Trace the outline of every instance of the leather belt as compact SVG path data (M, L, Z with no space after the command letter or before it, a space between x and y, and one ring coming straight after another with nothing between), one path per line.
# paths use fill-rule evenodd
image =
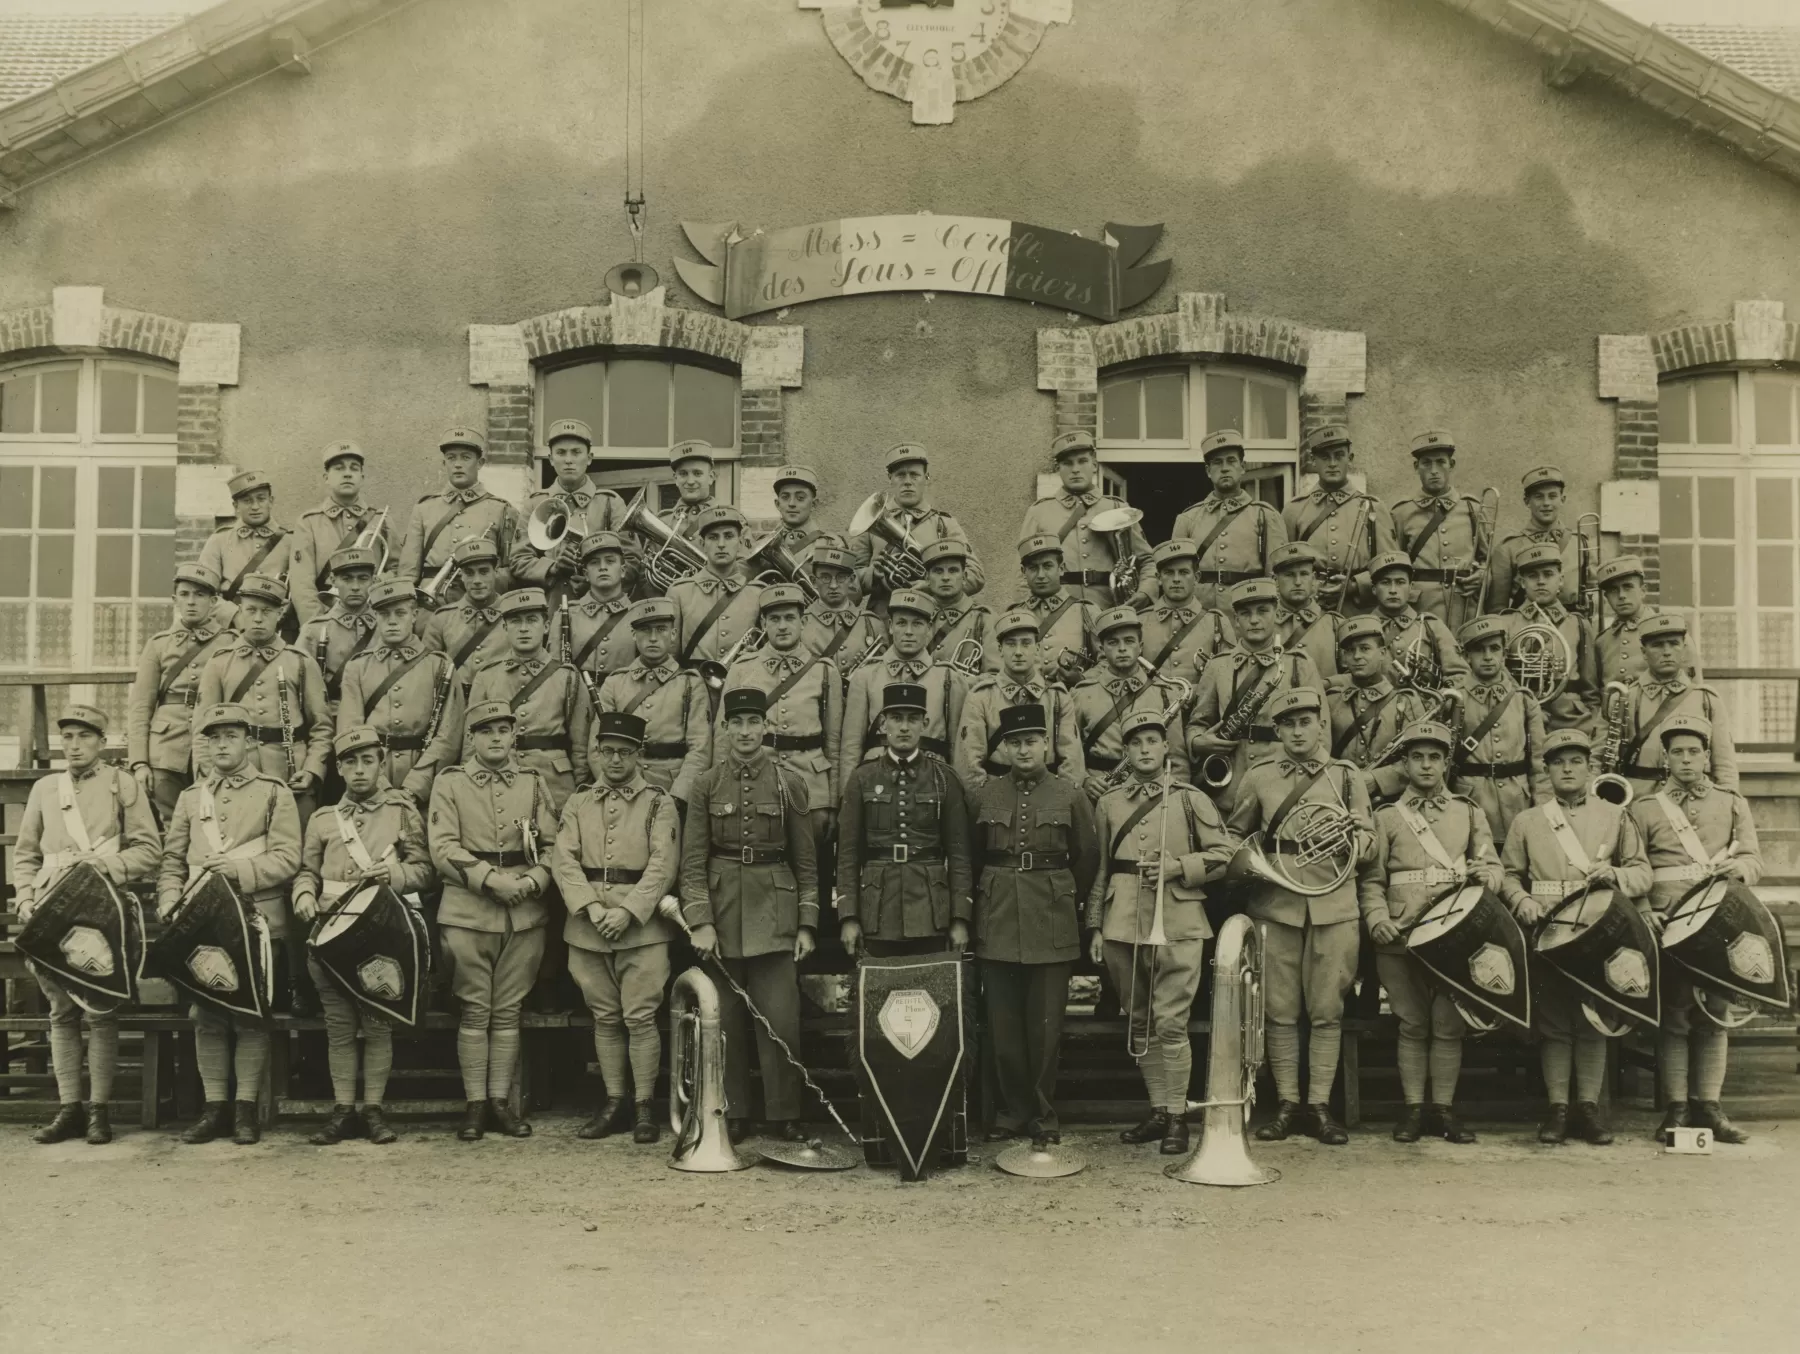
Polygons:
M514 745L516 751L558 751L569 754L571 748L570 736L566 734L519 735L515 740Z
M1396 871L1389 873L1387 880L1389 885L1410 884L1432 885L1463 882L1467 877L1465 872L1441 867L1426 867L1428 868Z
M1413 581L1441 584L1450 584L1468 576L1468 571L1473 568L1472 564L1461 569L1423 568L1415 567L1412 571Z
M264 745L293 743L298 744L306 742L307 728L299 727L289 730L284 730L278 727L260 726L249 726L248 733L251 740Z
M1534 880L1530 887L1530 892L1533 897L1538 897L1562 900L1587 886L1583 881L1540 881Z
M1085 586L1105 586L1110 584L1111 576L1109 572L1093 571L1066 571L1061 576L1061 583Z
M600 884L634 884L640 881L644 873L643 869L630 869L611 867L583 867L583 873L589 882Z
M389 752L422 752L426 744L425 735L421 733L406 735L383 735L383 743Z
M646 760L680 760L686 756L690 746L684 741L679 742L645 742L641 749L641 757Z
M1204 583L1223 584L1233 584L1265 576L1260 571L1246 570L1225 570L1203 569L1199 580Z
M709 852L710 858L745 865L756 865L782 863L786 860L785 847L756 847L746 846L735 850L722 850L715 847Z
M900 864L943 861L946 857L941 847L915 847L903 843L887 846L865 845L863 863L881 865L892 863Z
M1088 769L1103 772L1109 772L1118 768L1123 762L1123 757L1112 757L1090 752L1085 756L1085 763Z
M983 867L1030 872L1070 869L1070 856L1066 851L1050 852L1017 852L984 852Z
M824 746L823 733L803 736L793 736L777 734L765 734L764 745L772 750L779 752L794 752L820 750Z
M1529 766L1525 760L1503 763L1490 763L1467 761L1456 761L1454 769L1460 775L1483 779L1504 779L1527 775Z
M1711 872L1709 867L1698 864L1690 864L1682 866L1653 868L1652 873L1653 882L1696 882L1708 877Z
M472 851L468 852L481 862L500 868L529 868L533 865L523 850L501 851Z

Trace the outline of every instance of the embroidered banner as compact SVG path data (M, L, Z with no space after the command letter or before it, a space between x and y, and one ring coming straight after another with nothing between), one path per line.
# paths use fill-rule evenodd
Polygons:
M1170 260L1136 266L1160 238L1162 227L1107 224L1100 239L1004 219L914 214L840 219L744 235L733 225L683 224L685 234L707 263L678 259L675 266L688 286L734 319L787 306L840 296L899 291L950 291L1031 301L1109 321L1152 294L1168 276Z

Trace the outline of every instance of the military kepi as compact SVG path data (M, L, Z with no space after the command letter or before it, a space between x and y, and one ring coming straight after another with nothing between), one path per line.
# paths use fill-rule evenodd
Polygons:
M916 683L892 683L883 688L883 712L914 711L924 714L927 710L927 694L924 686Z
M1047 734L1048 729L1047 714L1042 704L1032 703L1005 707L999 713L999 733L1002 739L1030 733Z
M56 722L60 729L72 726L89 729L103 736L108 732L108 719L105 713L97 708L86 704L72 704L65 707L59 715Z
M763 690L753 687L740 687L726 692L723 699L723 715L728 720L736 715L747 714L767 715L767 695Z
M598 713L595 731L596 739L601 740L609 738L625 740L641 746L646 736L646 722L642 717L628 712L608 710Z

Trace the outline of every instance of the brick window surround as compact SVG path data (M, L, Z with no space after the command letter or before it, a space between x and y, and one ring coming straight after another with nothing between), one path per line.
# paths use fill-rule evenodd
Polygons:
M567 351L600 348L623 350L627 355L649 351L677 360L686 352L724 360L737 366L740 380L739 465L773 467L785 461L786 443L783 390L801 387L804 352L804 328L791 325L747 325L712 314L665 305L665 288L658 287L637 298L612 295L605 303L561 309L506 325L470 324L469 384L487 388L488 465L501 470L505 485L495 490L521 503L536 484L530 480L536 436L533 364Z
M1659 431L1659 379L1696 369L1729 365L1738 367L1800 362L1800 325L1785 320L1784 302L1766 300L1738 300L1728 321L1683 324L1650 335L1598 335L1597 370L1599 398L1615 401L1614 443L1616 484L1603 486L1603 529L1620 533L1621 553L1640 555L1646 565L1648 589L1654 601L1660 585ZM1616 519L1609 510L1618 504Z
M193 561L215 526L217 517L232 512L227 483L237 468L226 461L221 429L221 389L239 384L240 325L187 321L107 304L102 286L65 286L53 288L51 303L0 313L0 363L61 354L125 353L174 364L177 368L176 560Z
M1097 326L1041 329L1038 335L1038 389L1055 393L1054 434L1078 430L1098 435L1098 380L1102 369L1155 356L1194 359L1239 356L1279 363L1300 373L1299 439L1327 422L1348 422L1348 396L1363 393L1366 386L1366 336L1361 332L1318 329L1293 320L1228 312L1223 293L1181 293L1175 310Z

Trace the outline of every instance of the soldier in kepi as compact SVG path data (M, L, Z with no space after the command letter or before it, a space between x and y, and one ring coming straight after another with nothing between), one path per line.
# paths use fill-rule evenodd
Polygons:
M1444 782L1453 740L1451 728L1434 720L1409 725L1398 738L1404 787L1396 801L1376 809L1374 861L1359 884L1361 910L1376 951L1376 971L1399 1023L1398 1062L1405 1107L1392 1133L1395 1141L1411 1144L1427 1133L1457 1144L1473 1143L1476 1136L1456 1116L1454 1105L1467 1026L1453 998L1406 949L1405 934L1433 900L1453 885L1474 881L1498 893L1503 875L1485 814L1472 800L1447 792Z
M1641 899L1651 890L1652 878L1639 830L1629 814L1591 794L1591 741L1584 731L1572 727L1551 733L1544 742L1544 759L1554 798L1521 811L1513 820L1502 851L1504 898L1526 930L1534 927L1573 894L1591 885L1616 890L1631 899ZM1533 1024L1541 1039L1541 1062L1549 1105L1537 1137L1544 1144L1560 1144L1572 1134L1596 1146L1614 1141L1598 1106L1606 1065L1606 1039L1581 1012L1582 996L1573 983L1540 964L1533 966ZM1571 1073L1576 1100L1570 1113Z
M1104 966L1128 1010L1129 1046L1146 1084L1151 1112L1143 1122L1120 1133L1121 1141L1136 1144L1159 1140L1163 1154L1185 1154L1190 1139L1186 1120L1192 1056L1188 1022L1204 971L1204 945L1213 933L1203 906L1205 875L1228 864L1237 847L1210 798L1175 774L1168 757L1173 749L1161 713L1150 709L1134 709L1120 721L1128 778L1099 798L1095 835L1104 860L1086 899L1084 919L1092 962ZM1150 944L1159 916L1166 944Z
M236 604L239 588L249 575L261 573L273 576L284 576L291 560L288 529L273 521L273 490L269 478L259 471L244 471L227 481L237 524L217 529L203 546L197 563L221 578L220 598L228 607Z
M1320 606L1337 615L1357 615L1368 609L1366 568L1374 556L1395 549L1391 519L1373 496L1355 489L1348 483L1354 455L1348 427L1333 422L1314 429L1302 442L1302 464L1317 475L1317 486L1310 494L1290 500L1282 514L1290 542L1306 543L1319 552L1321 581Z
M438 915L443 947L453 959L453 989L461 1005L456 1045L466 1095L465 1116L456 1136L463 1141L479 1141L489 1126L508 1137L530 1137L531 1125L520 1118L510 1102L519 1062L522 1007L543 956L548 913L545 896L550 887L549 850L558 829L547 789L536 772L519 764L513 750L515 715L505 700L472 705L466 719L474 754L467 762L441 770L433 786L428 824L431 857L444 886Z
M927 688L911 681L892 681L881 689L882 748L846 777L840 812L837 899L841 942L851 957L866 952L876 958L967 949L973 904L968 807L961 782L941 759L923 755L921 747L928 716Z
M969 677L999 669L997 642L991 631L993 616L987 605L974 601L965 590L969 549L964 541L944 538L925 547L920 553L926 569L925 577L913 592L923 591L936 604L924 647L935 661L950 664ZM890 616L898 590L889 595Z
M975 680L963 705L952 762L971 794L977 793L987 778L1005 776L1010 765L1010 743L1005 736L1005 710L1024 705L1041 706L1045 711L1047 745L1044 756L1047 769L1077 787L1085 781L1086 769L1074 716L1074 706L1062 681L1041 671L1037 618L1028 610L1010 610L999 618L993 630L1000 649L1001 670Z
M1670 720L1681 714L1705 719L1713 730L1709 741L1711 781L1723 790L1737 790L1739 779L1737 756L1725 711L1715 688L1691 681L1684 672L1689 653L1687 620L1678 613L1661 613L1643 622L1638 630L1646 670L1629 686L1617 772L1629 778L1635 795L1651 794L1664 775L1666 759L1660 733Z
M131 775L103 761L109 720L99 709L79 704L66 707L57 720L65 769L37 779L31 788L11 856L18 925L26 923L41 898L78 862L92 862L120 890L148 880L155 871L161 846L148 795ZM35 1142L48 1145L85 1134L87 1143L101 1145L113 1140L109 1114L118 1048L119 1027L116 1013L87 1011L89 1096L82 1098L82 1008L57 979L33 963L31 970L49 1006L51 1060L60 1106L52 1122L34 1135Z
M1580 603L1580 543L1577 533L1559 521L1565 502L1565 479L1561 470L1553 465L1533 467L1522 478L1523 497L1530 519L1528 526L1502 535L1494 545L1490 562L1490 580L1485 603L1488 612L1501 612L1518 605L1525 595L1517 574L1520 553L1532 546L1546 546L1554 550L1562 565L1556 599L1564 608L1577 608Z
M692 439L679 442L670 448L669 461L678 497L677 505L663 518L677 536L698 541L700 516L719 505L716 496L716 468L711 445L701 440Z
M362 500L366 455L355 442L340 441L329 444L320 452L328 495L323 503L303 513L292 536L291 559L283 572L289 581L295 613L302 626L332 608L332 561L339 551L355 545L368 550L372 571L377 557L387 558L393 534L383 511L377 511Z
M1598 679L1602 688L1614 681L1633 681L1646 671L1640 641L1642 623L1661 614L1661 609L1648 601L1645 585L1645 565L1639 557L1621 555L1598 566L1594 576L1600 592L1605 623L1596 636ZM1697 675L1691 652L1684 655L1683 667L1690 677ZM1602 617L1591 618L1598 625Z
M1668 778L1656 793L1635 797L1628 811L1644 840L1652 880L1648 900L1655 929L1661 933L1671 906L1706 880L1723 877L1753 887L1764 873L1757 832L1747 801L1739 792L1715 786L1707 776L1713 727L1701 717L1686 715L1670 718L1661 728ZM1657 1068L1666 1111L1656 1135L1667 1142L1671 1129L1693 1125L1708 1128L1716 1142L1742 1145L1750 1135L1733 1124L1720 1106L1729 1050L1727 1030L1699 1009L1704 997L1677 964L1665 962L1661 968L1663 1021L1658 1041Z
M1029 593L1022 606L1037 618L1040 656L1045 672L1071 687L1091 664L1095 653L1093 625L1100 609L1065 589L1061 581L1061 543L1052 535L1042 534L1021 539L1017 544L1021 573Z
M674 796L678 817L684 822L695 783L713 762L709 695L702 678L691 668L678 668L675 662L677 604L661 597L635 603L628 615L638 658L608 677L599 690L599 712L619 712L641 716L646 726L638 764L644 780Z
M566 619L566 632L557 639L557 656L565 658L596 691L607 676L630 664L635 656L635 644L627 618L632 602L625 587L626 545L621 537L610 530L590 532L580 543L579 552L586 589L580 601L566 604L555 623L560 630Z
M864 656L885 639L883 623L856 602L854 590L855 560L846 550L820 540L810 547L809 571L819 596L805 607L801 643L806 649L834 666L842 681L847 681Z
M329 576L334 595L328 610L317 613L304 624L297 646L311 655L321 672L327 708L334 722L342 692L342 677L349 660L367 650L376 640L377 618L367 601L374 582L376 558L373 550L347 545L330 555Z
M519 535L508 563L514 587L532 586L544 589L553 610L583 590L582 546L585 538L599 532L621 531L627 511L625 503L615 491L595 485L589 474L592 457L592 435L587 423L577 419L563 419L552 423L547 434L548 458L557 478L551 486L533 493L525 506L527 530ZM529 525L549 503L565 514L568 523L557 545L547 551L539 551L529 540ZM633 545L624 583L635 581L637 548Z
M375 727L382 737L384 782L404 791L423 809L428 804L436 772L457 761L464 717L463 689L446 654L423 647L415 634L416 592L410 581L392 575L371 587L369 605L376 617L377 643L346 664L335 729L339 735L364 723Z
M1096 513L1126 508L1125 501L1098 491L1100 471L1093 434L1086 432L1066 432L1054 438L1049 454L1062 486L1059 493L1039 498L1026 512L1018 534L1022 538L1048 534L1061 544L1061 583L1073 597L1102 610L1119 603L1141 607L1147 605L1154 577L1149 545L1140 527L1134 524L1125 534L1126 556L1135 561L1129 594L1115 599L1111 587L1112 573L1119 561L1114 534L1094 531L1088 524Z
M1196 599L1198 579L1195 569L1195 541L1175 539L1159 544L1152 553L1159 595L1158 601L1143 613L1143 650L1156 674L1197 684L1208 660L1233 643L1235 633L1225 611L1202 607Z
M429 588L450 561L456 547L473 537L485 537L493 544L497 570L509 560L526 533L518 509L488 491L479 479L487 449L486 438L471 428L455 427L444 434L439 445L447 486L422 497L417 502L400 551L396 573ZM434 594L434 602L440 605L460 595L459 580L452 579ZM510 577L503 574L495 581L498 591L510 587Z
M1324 559L1312 545L1292 541L1271 553L1270 569L1278 590L1277 627L1283 649L1304 651L1324 678L1338 675L1338 637L1345 618L1322 607L1319 598L1319 571Z
M204 872L218 872L235 885L246 906L255 908L270 929L277 974L299 965L301 938L288 930L287 890L301 862L301 826L292 793L281 780L258 771L251 757L251 715L240 705L225 703L204 710L194 730L207 744L208 772L182 793L165 835L157 882L158 916L166 921L189 886ZM263 1023L196 1003L189 1007L204 1101L200 1119L181 1135L184 1143L203 1144L231 1131L235 1143L248 1146L261 1140L258 1103L270 1049L270 1031Z
M1525 596L1521 606L1505 613L1514 638L1523 627L1541 627L1555 632L1561 641L1551 647L1564 676L1562 690L1542 702L1547 726L1551 731L1566 727L1591 727L1597 690L1593 629L1589 619L1568 609L1560 599L1564 569L1562 559L1554 545L1534 543L1514 552L1512 570Z
M925 651L934 612L930 596L907 588L890 594L887 623L892 647L861 665L849 675L840 745L839 784L843 787L856 767L883 747L885 734L884 700L887 686L897 683L917 684L926 691L926 722L918 745L928 755L948 762L966 701L969 678L941 661L933 661Z
M1274 507L1256 498L1242 486L1246 467L1242 433L1224 429L1205 438L1200 449L1213 490L1205 499L1182 512L1175 522L1171 537L1195 541L1196 570L1199 581L1197 600L1203 608L1220 608L1233 585L1267 574L1271 552L1288 541L1286 526Z
M815 515L820 484L817 471L807 465L783 465L776 470L772 487L780 520L776 539L795 563L803 567L812 562L814 546L829 545L844 549L848 540L839 533L825 531L818 525Z
M201 671L216 650L232 647L238 637L218 618L219 575L196 564L177 565L172 590L174 625L152 636L143 651L128 695L127 760L132 773L151 800L160 823L168 823L180 795L192 782L197 757L192 728Z
M1456 452L1453 435L1443 430L1429 430L1415 437L1410 451L1421 488L1418 496L1397 501L1390 510L1397 549L1411 560L1412 602L1420 611L1437 617L1453 633L1477 614L1491 544L1478 499L1455 491L1451 484Z
M460 541L451 553L461 596L456 601L444 603L428 614L421 636L424 647L447 653L465 696L476 672L507 652L509 645L496 603L500 578L498 549L486 535Z
M637 761L646 735L646 722L638 715L610 710L597 717L594 759L599 773L593 786L577 791L565 806L552 857L552 871L568 914L564 926L570 968L593 1019L595 1053L605 1087L605 1102L576 1135L591 1141L623 1132L630 1114L633 1141L653 1144L661 1136L651 1107L662 1053L656 1020L670 972L669 948L675 925L658 911L661 900L675 889L678 874L680 823L672 795L644 780Z
M1485 616L1466 622L1458 636L1470 671L1456 686L1462 692L1457 743L1453 751L1451 785L1484 808L1494 841L1504 842L1513 819L1528 805L1549 799L1550 791L1542 760L1547 732L1541 706L1518 686L1504 667L1503 650L1508 634L1508 622L1500 616Z
M423 818L411 796L387 786L383 774L384 752L381 735L369 725L357 725L335 738L334 752L345 793L336 805L317 810L306 823L301 867L293 883L292 904L295 921L305 927L330 912L335 904L370 881L379 882L416 910L421 893L434 883ZM397 1136L386 1122L383 1108L393 1055L392 1027L387 1020L359 1006L330 977L308 949L306 964L324 1008L329 1071L334 1093L334 1106L324 1125L309 1138L313 1145L333 1146L360 1130L377 1146L392 1143ZM359 1034L363 1094L357 1111Z
M742 987L768 1024L757 1020L755 1039L768 1131L785 1141L804 1141L800 1078L780 1045L799 1056L800 1008L797 965L815 951L819 908L814 836L806 811L808 791L800 775L779 765L764 743L768 698L761 689L749 687L726 690L723 699L725 753L695 786L681 864L681 910L696 952L715 961L731 981L720 992L726 1062L727 1130L733 1143L748 1135L750 1111L748 1061L751 1017L734 984Z
M1000 1103L987 1141L1029 1136L1040 1149L1060 1141L1060 1123L1054 1101L1070 975L1080 954L1080 915L1101 864L1093 811L1083 791L1048 771L1049 731L1044 707L1034 703L1008 706L1000 712L1000 731L1009 766L983 784L976 796L975 849L981 854L974 910L975 954L981 962L984 1004Z

